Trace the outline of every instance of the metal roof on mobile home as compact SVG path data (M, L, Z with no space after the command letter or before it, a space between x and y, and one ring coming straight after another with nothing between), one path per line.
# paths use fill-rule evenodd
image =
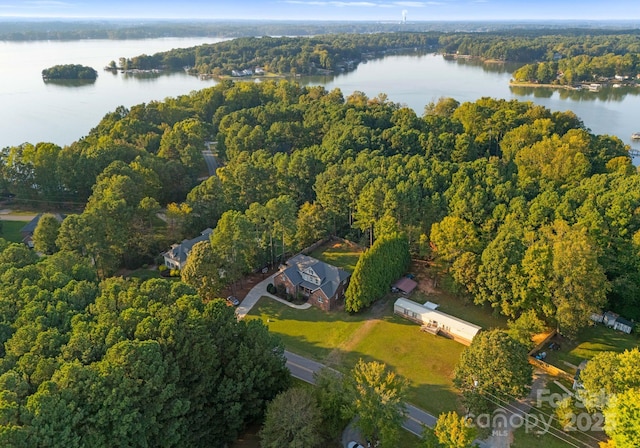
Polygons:
M420 304L405 298L398 298L394 305L394 312L401 315L405 314L411 316L405 310L415 313L414 318L418 317L425 324L432 322L437 322L438 327L445 329L445 331L453 335L469 341L483 328L442 312L432 309L427 308Z

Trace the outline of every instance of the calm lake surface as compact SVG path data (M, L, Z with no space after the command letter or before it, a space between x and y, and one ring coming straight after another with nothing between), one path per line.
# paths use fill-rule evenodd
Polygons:
M76 41L0 42L0 148L28 142L35 143L43 141L66 145L86 135L104 115L121 105L128 107L136 104L173 97L215 85L215 80L203 80L181 72L147 76L115 74L101 70L112 60L208 43L218 42L224 39L200 38L166 38L142 40L92 40ZM594 133L615 135L634 148L640 149L640 143L630 141L630 134L640 131L640 88L610 88L595 92L515 87L509 87L510 74L517 66L484 64L466 60L446 60L440 55L429 54L392 55L360 65L354 72L329 76L302 78L298 81L305 85L322 84L328 89L340 88L345 96L359 90L372 98L384 92L391 101L405 104L421 115L426 104L441 97L452 97L461 102L474 101L485 96L534 102L555 111L573 110ZM98 69L99 76L95 83L72 86L42 82L41 73L42 69L59 64L82 64Z

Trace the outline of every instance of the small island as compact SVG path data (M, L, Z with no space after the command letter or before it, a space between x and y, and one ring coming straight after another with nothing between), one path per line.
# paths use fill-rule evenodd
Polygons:
M42 70L42 76L44 81L55 80L76 80L95 81L98 75L97 71L91 67L79 65L80 64L68 64L66 65L58 65Z

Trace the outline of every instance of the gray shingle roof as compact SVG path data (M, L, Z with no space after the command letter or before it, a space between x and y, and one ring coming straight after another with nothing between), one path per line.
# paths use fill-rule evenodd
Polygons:
M298 254L287 261L288 267L283 272L294 285L301 285L313 291L321 288L326 297L330 298L334 296L341 282L348 278L350 274L344 270L303 254ZM320 285L314 284L304 280L301 274L304 270L309 270L311 274L320 279Z
M36 215L33 219L20 229L20 232L24 234L33 234L40 220L43 215L42 213ZM65 214L55 213L54 216L60 223L64 220L66 216Z
M199 242L205 241L209 239L210 235L213 231L212 229L208 228L202 232L200 236L189 240L183 240L182 243L172 245L171 247L164 255L171 259L181 263L185 262L193 246Z

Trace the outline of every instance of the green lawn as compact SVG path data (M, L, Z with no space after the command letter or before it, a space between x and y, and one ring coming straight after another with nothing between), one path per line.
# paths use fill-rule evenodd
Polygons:
M584 328L573 341L565 340L561 345L561 349L557 351L547 351L547 357L545 361L572 374L576 372L569 364L577 367L583 360L587 360L604 351L622 352L640 346L640 341L637 335L633 334L629 335L616 331L601 324Z
M269 298L262 297L250 312L249 316L259 317L266 323L271 332L278 334L282 339L287 349L321 362L326 362L329 355L333 350L345 341L349 340L356 331L364 324L365 320L361 314L352 316L341 312L325 312L314 307L304 310L295 309ZM336 368L341 367L335 364Z
M0 236L1 237L8 241L15 242L22 242L23 238L22 234L20 233L20 229L26 225L30 221L4 221L3 219L2 223L2 232Z
M130 273L127 277L138 278L144 281L149 279L156 278L162 278L159 271L156 269L149 269L139 268Z
M349 272L353 272L357 262L363 250L354 244L349 244L336 241L331 241L328 243L320 247L311 253L310 256L335 266L340 267Z
M426 294L420 291L414 291L409 299L424 304L427 300L439 305L438 310L469 322L480 326L486 330L494 328L506 328L507 324L507 318L501 315L494 314L490 307L481 307L470 302L446 293L430 294Z
M393 315L391 299L379 306L383 306L382 318L375 320L372 310L354 316L341 312L326 313L317 309L297 310L280 303L263 297L248 315L259 318L268 325L270 331L281 337L287 349L312 358L346 373L360 358L383 362L410 381L409 402L437 415L444 411L458 409L458 397L451 380L453 370L464 346L448 339L421 332L418 325Z

